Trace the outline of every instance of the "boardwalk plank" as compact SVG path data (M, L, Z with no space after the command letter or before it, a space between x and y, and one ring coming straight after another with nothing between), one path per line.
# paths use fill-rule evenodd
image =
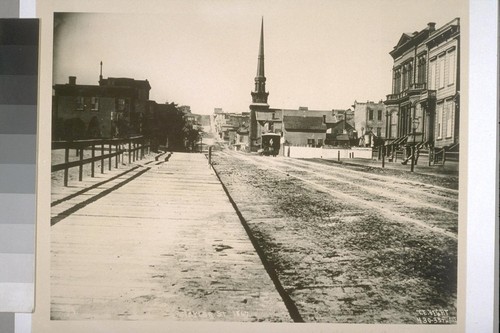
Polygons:
M68 216L52 227L51 238L51 258L52 318L63 320L105 319L152 320L170 319L175 320L290 321L289 315L214 173L207 165L203 155L175 153L168 162L154 167L133 181ZM67 209L70 203L63 203L52 210L54 215ZM92 190L85 194L86 198L100 192Z

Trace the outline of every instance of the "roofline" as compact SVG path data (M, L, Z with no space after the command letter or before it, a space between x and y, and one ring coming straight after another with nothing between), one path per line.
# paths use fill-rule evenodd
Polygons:
M128 87L132 88L136 88L135 86L125 85L101 85L100 82L103 81L108 82L108 80L129 80L133 82L135 84L147 86L147 88L151 89L151 85L147 79L143 80L138 80L133 78L125 77L106 77L108 78L103 78L97 83L99 84L72 84L67 82L65 83L57 83L52 86L54 87L58 86L91 87L115 87L128 88Z
M415 36L410 36L410 40L403 44L399 47L395 46L394 49L389 52L389 53L393 59L395 59L402 55L404 52L411 48L413 42L424 34L426 33L430 33L429 27L427 25L427 27L418 32ZM425 37L422 41L423 43L429 37ZM402 33L405 34L407 33Z
M292 129L284 127L287 132L301 132L318 133L326 133L327 128L325 126L325 129L310 129L304 128Z
M429 31L429 36L420 43L426 43L432 40L436 36L451 26L454 21L457 21L457 26L460 26L460 17L456 17L444 24L438 29L433 30L429 30L429 26L423 29L414 36L410 36L411 38L410 40L402 45L398 48L396 48L397 44L394 49L388 53L395 59L402 55L405 52L400 50L404 47L410 46L412 42L416 39L422 34ZM402 33L405 34L407 35L407 33Z
M351 110L352 111L350 108L344 109L332 109L320 110L312 109L304 110L294 109L276 108L271 108L268 110L273 111L295 111L293 112L301 111L305 113L316 112L323 112L342 111L347 111Z
M434 39L439 37L439 34L445 31L451 27L456 25L456 26L460 27L460 18L458 17L456 17L442 26L438 29L433 32L424 42L425 43L427 43L433 40ZM452 24L455 20L457 23L458 24ZM457 31L460 32L460 30Z

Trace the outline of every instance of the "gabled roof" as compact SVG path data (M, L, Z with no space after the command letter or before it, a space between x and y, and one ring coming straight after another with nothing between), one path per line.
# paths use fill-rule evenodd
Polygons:
M327 124L328 128L333 128L331 129L336 130L340 129L350 131L355 130L355 128L347 122L344 120L342 120L335 123L329 124Z
M427 27L420 31L421 32L416 31L412 33L403 33L399 40L397 44L389 54L395 59L397 58L406 52L412 49L412 47L421 43L435 30L434 23L430 22Z
M256 120L259 121L278 121L281 119L277 118L273 118L273 112L261 111L257 111L255 112L256 116Z
M412 33L403 33L398 42L394 48L395 49L396 49L403 45L412 39L412 38L414 34Z
M326 131L326 124L324 124L322 117L312 117L290 116L285 116L283 121L285 130L308 132L307 131Z

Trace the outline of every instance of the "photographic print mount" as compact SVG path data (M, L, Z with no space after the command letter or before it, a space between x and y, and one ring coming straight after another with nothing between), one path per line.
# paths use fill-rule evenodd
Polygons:
M59 56L54 52L54 85L56 93L72 101L71 110L63 110L62 98L56 98L52 118L52 134L58 130L54 109L73 118L75 113L81 112L84 131L72 125L67 133L81 133L82 137L72 138L72 145L59 149L63 155L53 157L52 168L56 165L74 164L76 168L66 165L69 170L64 177L64 166L59 166L60 180L55 175L53 181L63 183L65 177L81 188L71 193L63 186L52 185L52 212L57 221L51 228L51 267L57 267L51 275L51 291L60 299L71 298L80 278L91 275L94 280L80 292L85 293L99 281L108 280L101 291L95 288L96 295L84 301L89 307L78 307L68 311L75 317L57 317L61 309L57 299L51 296L51 317L54 321L69 322L55 325L71 324L71 320L163 320L166 305L176 308L177 314L164 316L166 320L211 321L293 321L285 296L293 303L303 321L343 324L351 323L423 325L429 321L443 320L442 324L451 324L449 330L456 329L458 304L456 290L458 227L458 171L453 177L453 154L446 155L448 159L441 168L436 164L430 151L425 155L424 141L426 121L425 116L433 113L441 115L441 123L434 123L446 137L449 120L453 123L456 107L454 95L435 98L435 110L425 108L433 93L416 90L409 80L417 81L417 76L405 69L406 78L400 81L403 91L397 92L388 84L390 94L382 103L358 102L355 96L353 110L349 110L349 105L341 109L275 107L274 102L264 107L250 97L246 96L246 110L241 112L215 112L207 117L198 109L193 111L180 107L173 96L171 101L154 100L152 96L156 81L145 75L134 75L136 69L129 69L123 74L113 69L107 72L110 61L103 60L103 73L97 64L94 82L80 79L80 73L66 73L79 81L56 81ZM247 308L257 304L254 299L262 300L266 291L258 291L251 298L240 296L232 303L228 301L223 305L199 305L183 306L181 301L170 302L154 293L150 298L135 287L127 293L112 294L109 288L117 288L129 278L140 284L147 284L143 275L134 276L136 272L148 273L154 287L168 283L171 287L179 281L187 281L187 286L179 285L184 294L206 301L207 294L202 296L193 292L206 293L214 290L243 289L223 286L218 289L207 283L204 270L194 270L187 257L195 258L197 252L204 259L194 260L214 273L213 267L236 254L255 257L269 282L257 284L266 290L266 283L277 292L270 298L282 301L280 306L256 305L281 313L288 313L288 319L277 314L274 319ZM244 138L246 124L249 150L252 142L263 149L266 134L271 132L279 134L279 149L276 159L260 156L256 153L234 153L235 149L244 150L228 141L229 149L211 151L211 160L214 170L209 172L211 181L222 182L241 230L248 240L243 250L233 244L226 244L229 238L209 234L229 230L226 224L208 223L222 204L213 204L199 210L187 208L203 224L197 229L184 224L179 228L164 223L181 222L186 212L169 208L193 205L204 201L202 181L195 181L195 175L180 173L187 171L197 174L195 165L207 164L208 145L218 146L217 139L224 139L224 132L217 122L221 118L230 119L225 125L237 126L234 132ZM151 137L149 142L136 140L147 126L147 111L163 120L152 117L152 124L173 123L178 112L182 112L184 121L196 120L207 134L190 145L186 135L183 148L173 146L180 134L169 137ZM377 135L377 126L362 126L374 128L357 135L358 147L339 147L345 133L350 145L352 132L361 133L356 128L356 114L364 113L367 121L379 121L378 107L383 110L381 123L391 124L380 130L386 135L393 128L406 133L393 137L392 153L388 144L381 145L379 150L373 149ZM255 93L259 92L263 78L269 85L272 81L270 61L267 23L272 20L266 16L263 25L260 16L257 22L262 30L253 29L261 41L249 49L263 48L263 37L266 42L266 74L257 72ZM99 308L99 299L120 298L124 296L132 300L135 314L128 308L109 317L109 313ZM85 262L93 262L79 277L75 275L81 266L68 267L64 262L78 263L69 255L78 249L73 241L80 242L86 257L79 257ZM115 246L123 241L122 248L106 254L93 245L101 244L109 251L109 242L102 230L95 234L84 231L86 227L107 229ZM436 73L451 68L444 65L454 59L458 63L458 48L448 47L442 65L438 65L441 55L436 55ZM375 176L355 165L368 150L372 154L364 168L384 171ZM102 17L112 15L114 19L104 21L109 24L121 14L104 14L70 13L65 15L85 21L85 16ZM224 269L228 282L251 288L251 282L239 281L237 273ZM159 299L161 316L154 316L151 311L138 312L154 302L154 298ZM301 155L319 152L327 157L319 156L324 161L303 161ZM394 101L419 95L420 100L406 111L404 101ZM386 114L388 107L403 106L393 113L408 115L395 120ZM126 135L111 124L122 117L127 127ZM131 229L134 238L121 233L132 225L121 225L129 218L138 230ZM158 251L159 263L142 261L153 253L144 251ZM175 184L171 171L193 181ZM187 185L192 191L184 198L175 186ZM423 39L428 57L427 69L432 67L432 53ZM82 169L82 183L78 181L80 171L77 161L89 162ZM198 234L199 239L187 245L187 234ZM255 59L260 52L252 57L250 84L255 73ZM116 233L108 223L115 219L120 221ZM66 248L60 239L68 240L72 232L75 237ZM87 146L75 141L104 140ZM219 276L208 281L216 285L225 278ZM435 25L437 32L454 20ZM185 279L184 269L192 273L194 280ZM412 71L417 72L418 60L413 57ZM428 29L426 22L419 25L420 34ZM166 192L174 189L179 197L169 197ZM424 104L420 103L423 92L430 95ZM95 268L104 275L90 274L89 268ZM146 184L159 185L150 191L145 191ZM256 282L252 275L242 274L242 278ZM135 205L139 205L137 216L130 215ZM445 174L432 176L434 170L445 170ZM166 244L177 244L178 248L160 248ZM67 38L74 41L86 40L84 36ZM78 227L72 231L63 230L74 223ZM54 139L61 148L65 137ZM275 86L269 95L270 101L279 87ZM312 145L316 147L299 147L304 138L308 141L303 146ZM415 293L395 301L410 290ZM163 186L159 179L164 176L167 183ZM148 192L152 197L143 197L141 192ZM178 239L170 238L174 229ZM87 197L91 190L96 200ZM172 268L179 263L188 267ZM175 132L175 128L163 129L159 130ZM334 134L336 142L327 142ZM445 294L435 294L442 287ZM314 133L310 139L303 133ZM115 281L112 270L118 270ZM340 155L341 171L337 167ZM153 228L148 233L145 224ZM69 269L68 275L64 275L63 269ZM147 220L158 222L156 227ZM420 117L418 126L413 120ZM110 113L106 119L106 105ZM74 96L72 90L83 96ZM444 192L431 193L442 188ZM177 292L166 291L171 296ZM68 281L75 289L68 288ZM91 119L99 119L98 125ZM342 132L336 132L335 124ZM407 189L402 183L410 183ZM399 66L394 59L394 68ZM362 138L364 147L359 147ZM118 193L120 200L113 198ZM215 196L208 195L216 202ZM365 176L371 180L367 184ZM96 253L88 253L89 248ZM145 238L142 243L141 232Z

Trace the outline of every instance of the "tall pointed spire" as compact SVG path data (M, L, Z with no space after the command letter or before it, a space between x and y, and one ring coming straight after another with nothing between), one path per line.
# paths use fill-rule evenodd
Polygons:
M264 31L263 22L263 18L262 16L261 27L261 31L259 48L258 61L257 73L257 77L265 77L264 64Z
M258 59L257 70L257 74L255 78L255 88L252 94L252 103L260 103L267 104L268 93L266 92L265 85L266 80L264 66L264 33L263 18L262 16L261 27L261 31L260 38Z

